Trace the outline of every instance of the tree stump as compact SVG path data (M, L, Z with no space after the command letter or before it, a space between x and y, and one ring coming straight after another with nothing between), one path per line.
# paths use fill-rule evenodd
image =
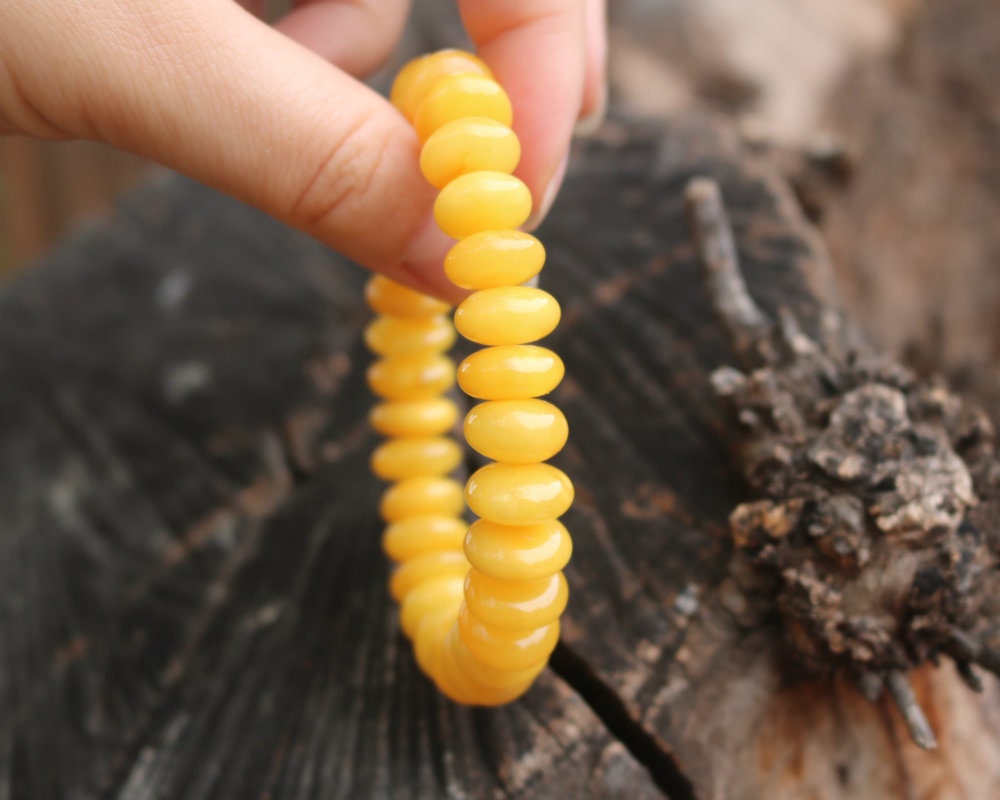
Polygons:
M367 428L361 269L260 214L181 178L168 175L127 198L113 218L82 233L0 293L0 654L0 798L213 798L509 797L514 798L991 798L1000 795L1000 704L994 679L976 696L948 661L913 673L914 693L939 743L936 752L919 750L890 700L869 701L842 675L804 681L792 667L780 619L749 601L737 575L729 513L754 497L736 452L733 421L710 376L740 358L715 315L684 206L684 187L695 177L713 177L722 187L749 296L773 320L791 312L811 337L838 302L823 249L764 156L744 147L715 120L668 126L613 121L576 150L564 192L540 234L550 254L542 282L563 301L564 319L551 344L564 358L568 376L555 398L570 419L571 443L556 462L574 477L579 498L566 520L576 542L563 635L551 666L525 698L501 710L463 709L443 700L417 671L387 595L376 503L381 488L366 470L373 439Z

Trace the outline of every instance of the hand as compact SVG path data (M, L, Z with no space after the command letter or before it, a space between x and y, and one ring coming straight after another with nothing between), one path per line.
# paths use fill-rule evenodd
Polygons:
M410 127L386 101L355 79L374 70L387 56L400 36L408 9L408 0L303 0L273 29L248 12L263 0L244 0L245 9L230 0L4 0L0 5L0 131L52 139L85 138L102 140L158 161L243 200L312 235L361 264L444 298L454 294L440 267L449 242L435 227L430 212L434 194L417 167L418 142ZM573 126L579 118L601 113L604 95L605 26L603 0L457 0L463 20L477 51L509 92L524 153L518 174L531 189L540 219L560 184Z

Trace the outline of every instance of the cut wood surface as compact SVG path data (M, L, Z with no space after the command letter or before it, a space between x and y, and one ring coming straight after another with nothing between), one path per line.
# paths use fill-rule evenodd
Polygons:
M917 672L914 685L941 745L935 753L918 750L888 703L871 704L845 682L794 682L773 619L755 617L730 577L729 513L748 494L730 450L727 416L708 379L712 369L736 361L711 310L684 214L683 188L693 176L713 176L722 186L751 295L768 314L788 307L809 328L836 302L827 258L784 185L716 121L675 126L611 122L575 152L566 187L541 234L550 255L542 283L563 301L564 321L550 342L566 361L568 377L556 396L571 422L571 443L557 461L574 478L579 498L566 520L575 540L570 603L553 666L523 700L500 710L461 709L440 698L416 669L389 602L375 506L381 488L366 469L373 438L367 430L361 270L262 215L180 178L166 177L127 198L113 219L80 235L0 294L0 724L0 798L309 798L416 797L611 798L992 798L1000 794L1000 706L994 681L973 695L948 666Z

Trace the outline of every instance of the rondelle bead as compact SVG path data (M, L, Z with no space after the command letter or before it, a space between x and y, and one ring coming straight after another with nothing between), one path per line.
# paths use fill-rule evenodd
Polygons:
M449 310L449 306L444 302L418 292L381 275L375 275L366 283L365 298L372 310L379 314L407 318L426 317L444 314Z
M480 59L471 54L456 50L443 50L410 61L398 74L393 84L390 94L390 102L412 123L417 108L433 84L442 76L456 74L478 74L492 77L490 70Z
M464 511L463 490L461 484L449 478L425 476L407 479L394 484L383 493L379 508L381 517L388 523L395 523L407 518L426 515L458 516Z
M491 77L466 73L443 76L434 82L418 105L414 117L414 126L420 142L426 142L431 135L448 123L462 118L473 117L488 118L510 128L513 116L511 103L504 89Z
M529 234L514 230L488 230L470 236L456 243L445 257L444 269L448 278L461 288L477 290L523 284L537 275L544 265L545 251L538 239Z
M454 702L469 705L481 705L482 694L459 669L455 660L449 644L449 639L454 626L443 637L435 671L431 676L439 691Z
M371 468L375 475L384 480L394 481L424 475L444 475L454 470L462 460L463 452L458 443L448 437L428 437L394 439L383 442L374 450L371 460Z
M438 225L447 236L458 239L487 230L517 228L525 222L530 214L532 201L529 190L521 180L511 175L493 171L480 171L461 176L450 182L437 196L434 206L434 216Z
M549 349L534 345L507 345L487 348L470 355L459 365L457 377L459 385L466 394L478 399L511 400L537 397L551 392L560 382L564 373L564 365L560 358Z
M379 316L367 325L364 332L364 340L370 350L381 356L407 356L441 352L451 347L455 340L455 328L446 315L438 315L422 318L400 318L388 316Z
M456 615L464 596L464 578L458 575L448 574L425 580L407 591L401 605L400 614L400 625L406 636L413 638L420 619L443 608L450 608Z
M545 661L550 655L558 640L560 625L558 620L534 630L516 631L497 628L478 621L464 604L458 614L458 629L464 643L474 657L497 669L514 670L530 669Z
M468 412L464 422L464 435L469 445L484 456L498 462L517 464L537 463L548 460L562 449L568 439L568 425L562 412L551 403L538 399L497 400L480 403Z
M450 697L455 696L471 697L474 704L485 706L495 706L511 702L526 691L531 681L522 677L520 682L501 687L487 685L479 680L480 671L470 671L464 668L458 657L461 638L455 625L445 635L442 647L442 656L439 662L438 685ZM528 675L530 670L514 671L514 675Z
M373 407L369 419L375 431L385 436L396 437L419 437L440 435L452 429L457 422L458 408L455 402L445 397L434 397L423 400L404 400L379 403Z
M469 565L461 551L441 551L416 557L402 564L392 573L389 583L389 590L394 599L400 601L414 588L428 581L440 578L455 577L465 578Z
M552 295L540 289L524 286L509 286L478 291L464 300L454 312L454 326L465 338L480 344L497 345L525 344L536 341L546 336L554 330L560 320L560 306Z
M562 613L567 603L568 589L565 578L561 572L545 577L532 580L515 582L499 580L471 568L465 580L465 601L470 611L478 620L497 628L522 631L539 627L557 619Z
M453 361L447 356L432 354L425 356L395 357L381 359L371 364L367 372L367 381L372 392L380 397L395 401L429 399L450 389L455 380L455 370Z
M525 690L544 668L547 663L543 660L525 669L498 669L476 658L467 647L459 633L456 625L447 635L446 644L450 646L460 669L467 675L471 676L481 685L499 689Z
M437 188L441 189L450 182L461 175L484 170L506 173L512 173L519 162L521 150L518 138L510 127L494 120L483 117L475 117L454 120L446 124L433 133L422 147L420 155L420 167L426 179Z
M464 552L471 565L480 572L502 580L515 581L531 580L544 577L560 571L566 566L572 553L572 543L570 535L562 523L554 519L530 525L504 525L480 518L470 526L464 540Z
M574 490L569 478L560 470L548 464L511 465L507 464L491 464L477 470L470 478L466 487L466 499L471 510L479 517L505 525L528 525L558 518L568 509L573 500Z
M403 519L388 526L383 534L382 541L383 550L393 561L402 562L426 553L447 550L454 551L463 548L468 526L462 518L436 515L422 515Z
M418 620L412 638L415 656L418 664L425 674L432 678L439 670L438 666L445 637L450 629L455 626L457 610L449 604L428 612ZM460 599L457 605L462 605Z

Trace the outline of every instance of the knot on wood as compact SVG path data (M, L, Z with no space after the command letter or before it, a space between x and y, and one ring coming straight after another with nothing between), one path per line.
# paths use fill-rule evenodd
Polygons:
M729 517L741 573L755 576L751 589L777 610L785 639L800 670L813 676L845 672L872 698L887 687L903 711L915 739L930 748L934 738L903 677L906 670L945 654L954 659L969 686L980 688L971 663L999 673L997 611L1000 604L1000 550L995 520L1000 509L993 429L986 416L940 385L921 382L913 373L863 342L835 311L820 311L819 336L810 338L788 312L772 321L750 297L736 258L736 251L717 189L698 184L689 188L688 201L712 303L744 368L721 367L712 376L714 388L730 407L742 469L756 499L739 505Z

